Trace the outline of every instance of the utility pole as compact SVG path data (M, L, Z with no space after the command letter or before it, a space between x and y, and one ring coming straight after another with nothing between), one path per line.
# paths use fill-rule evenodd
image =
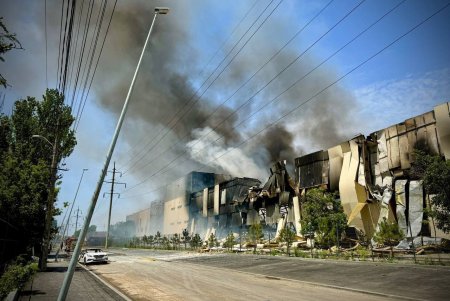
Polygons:
M116 184L120 184L125 186L126 189L126 183L118 182L115 181L115 177L116 173L119 173L121 178L122 174L122 173L117 171L115 167L115 162L114 162L112 171L107 171L112 173L112 180L110 181L105 181L105 183L109 183L111 184L111 188L110 193L105 193L104 192L103 197L107 194L111 195L110 196L110 202L108 220L107 228L107 232L105 242L105 249L108 249L109 232L110 228L110 223L111 217L112 207L113 195L117 194L120 199L120 193L115 193L114 192L114 185Z
M76 233L78 224L79 212L80 210L78 206L78 208L76 212L77 212L76 215L75 231Z
M156 7L153 20L148 33L133 77L121 112L119 118L110 146L107 153L106 158L95 190L91 200L83 226L80 232L80 237L76 245L60 290L57 300L62 301L66 300L67 294L70 286L81 249L82 242L84 239L94 211L109 164L115 148L117 141L128 107L130 98L134 85L142 60L146 48L157 16L159 14L167 14L170 9L166 8Z

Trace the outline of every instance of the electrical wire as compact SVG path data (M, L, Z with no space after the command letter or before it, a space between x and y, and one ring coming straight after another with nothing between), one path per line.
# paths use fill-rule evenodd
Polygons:
M75 85L73 89L72 94L71 107L75 109L77 101L79 94L79 90L77 90L78 84L78 82L80 78L80 74L82 67L85 55L86 47L86 43L92 18L93 9L94 1L90 0L86 17L86 19L84 22L85 25L84 28L82 43L80 59L79 58L75 79ZM83 69L83 72L81 78L83 78L85 73L85 69Z
M406 36L407 36L433 17L447 8L450 4L448 3L429 16L401 35L366 59L337 79L329 84L325 87L295 107L291 109L286 113L282 115L277 119L273 122L264 127L259 131L249 137L236 146L230 148L219 156L214 157L213 159L203 164L206 166L210 163L222 157L233 150L239 148L262 133L269 128L279 123L279 122L295 112L302 107L315 99L321 94L345 78L349 75L363 66L377 56ZM298 81L296 81L286 89L275 97L275 99L281 96L298 83ZM130 188L123 192L123 194L136 187L141 184L140 183ZM394 9L404 2L405 1L401 1ZM205 169L204 167L199 170Z
M250 8L246 12L228 36L215 51L208 61L201 70L198 75L200 78L206 70L206 69L224 46L226 45L233 35L243 22L247 18L249 14L260 0L256 0ZM122 166L127 166L146 149L146 147L150 145L156 137L158 137L163 129L162 127L153 138L149 139L147 143L132 157L125 162ZM168 124L170 124L175 117L183 107L180 107ZM141 143L137 143L131 147L129 152L137 147Z
M48 88L48 47L47 28L47 0L45 0L44 3L44 15L45 23L44 21L45 41L45 60L46 84L46 88Z
M207 79L203 81L202 85L195 91L188 101L172 118L167 125L168 126L174 121L176 122L167 129L163 135L158 139L154 143L152 147L144 154L144 156L153 150L170 132L178 123L181 119L185 117L192 107L199 101L201 97L206 91L217 79L223 71L229 64L225 66L219 74L209 85L200 97L191 104L190 103L201 89L208 81L211 77L219 68L225 61L232 52L257 22L262 16L274 1L275 0L271 0L269 3L248 28L227 54L210 74ZM181 115L181 117L176 120L178 113L187 108ZM124 175L131 168L135 166L138 161L130 167L124 171ZM283 0L281 0L270 14L270 16ZM238 53L244 48L242 46ZM263 25L267 19L262 22ZM253 37L253 34L247 41ZM258 31L261 25L256 31ZM234 59L234 56L230 62Z
M60 75L59 77L61 55L62 51L62 45L63 25L64 13L64 9L66 1L63 1L61 5L61 14L60 25L59 40L58 53L57 66L56 83L56 87L60 86L59 85L59 83Z
M232 116L239 110L249 103L261 92L293 65L308 51L346 19L359 7L367 0L362 0L348 12L338 21L330 28L323 34L313 43L307 47L307 49L302 52L293 60L289 63L273 77L255 93L241 105L223 120L220 124L215 126L214 129L215 129L222 124ZM177 144L182 142L179 142L169 148L162 151L159 155L155 157L150 161L144 164L139 166L140 169L147 166L153 162L162 155L166 154L169 149L175 148ZM232 96L231 96L221 103L217 109L204 120L203 119L202 124L208 120L224 103L231 99L234 95L239 90L250 81L248 80L235 91ZM317 16L332 2L330 2L315 16ZM181 141L185 138L189 136L186 135L179 140ZM212 129L208 134L213 131ZM124 174L127 172L125 170ZM259 72L260 70L256 71ZM310 22L307 23L310 24Z
M107 26L105 35L103 40L102 43L100 51L96 61L92 77L90 82L89 87L84 100L83 103L80 114L78 114L75 128L75 132L77 130L85 107L86 101L90 91L92 83L94 79L98 65L99 61L101 57L106 39L107 36L109 31L112 19L116 8L117 0L115 0L111 15Z

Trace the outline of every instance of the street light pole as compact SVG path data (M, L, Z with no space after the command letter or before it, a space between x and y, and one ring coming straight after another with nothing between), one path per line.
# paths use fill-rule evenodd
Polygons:
M169 10L168 8L155 8L154 15L149 31L147 36L134 74L125 100L116 128L107 154L106 159L95 190L82 228L67 271L57 300L62 301L66 300L69 288L82 246L97 202L107 171L120 131L128 107L129 101L135 82L143 56L149 40L156 18L158 14L167 14Z
M50 178L48 186L48 195L46 207L46 213L42 246L39 267L42 272L47 268L47 259L48 257L51 227L53 215L53 211L55 195L55 188L57 168L58 146L58 134L56 129L54 144L52 143L46 138L40 135L33 135L32 138L38 138L43 140L49 144L52 148L52 160L50 168ZM56 128L58 129L58 124Z

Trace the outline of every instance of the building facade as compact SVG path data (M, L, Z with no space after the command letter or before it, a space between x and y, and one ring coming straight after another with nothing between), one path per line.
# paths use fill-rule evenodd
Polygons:
M181 233L185 228L191 233L200 233L207 238L211 232L221 237L244 226L262 222L277 229L277 232L289 222L300 236L300 209L301 201L307 190L316 187L321 187L330 191L339 191L341 203L348 218L348 225L358 230L367 237L372 237L381 221L385 218L391 221L396 221L407 237L415 237L419 235L449 237L435 229L433 223L424 213L424 209L431 204L423 188L421 180L410 177L411 165L414 161L414 149L421 149L441 157L446 160L450 160L450 102L434 107L434 110L372 133L367 136L360 135L333 147L300 157L295 159L295 174L292 178L288 173L284 162L277 162L270 168L270 177L263 186L258 179L244 178L234 178L230 176L207 173L193 172L167 186L164 200L153 204L150 208L126 217L136 223L136 236L154 234L157 230L166 235Z

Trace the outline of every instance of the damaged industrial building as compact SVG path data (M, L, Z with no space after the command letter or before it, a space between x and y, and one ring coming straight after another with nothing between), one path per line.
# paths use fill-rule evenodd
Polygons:
M271 166L269 179L263 184L258 179L198 172L193 172L166 186L165 197L159 201L152 202L149 208L127 216L127 221L133 221L136 227L136 236L151 235L159 231L165 235L180 234L185 228L191 233L200 233L205 240L212 232L219 238L225 237L230 231L237 232L250 225L261 222L277 236L280 229L289 224L301 237L301 202L308 189L320 187L329 191L338 191L343 208L348 220L348 226L369 238L373 236L382 220L386 219L397 223L407 237L413 238L419 235L448 238L448 234L443 233L434 227L433 222L425 213L431 201L422 186L422 181L410 178L411 165L414 161L414 149L426 148L431 154L439 155L446 160L450 160L450 102L437 106L431 111L367 135L360 135L333 147L295 158L295 175L289 175L284 162L276 162Z

